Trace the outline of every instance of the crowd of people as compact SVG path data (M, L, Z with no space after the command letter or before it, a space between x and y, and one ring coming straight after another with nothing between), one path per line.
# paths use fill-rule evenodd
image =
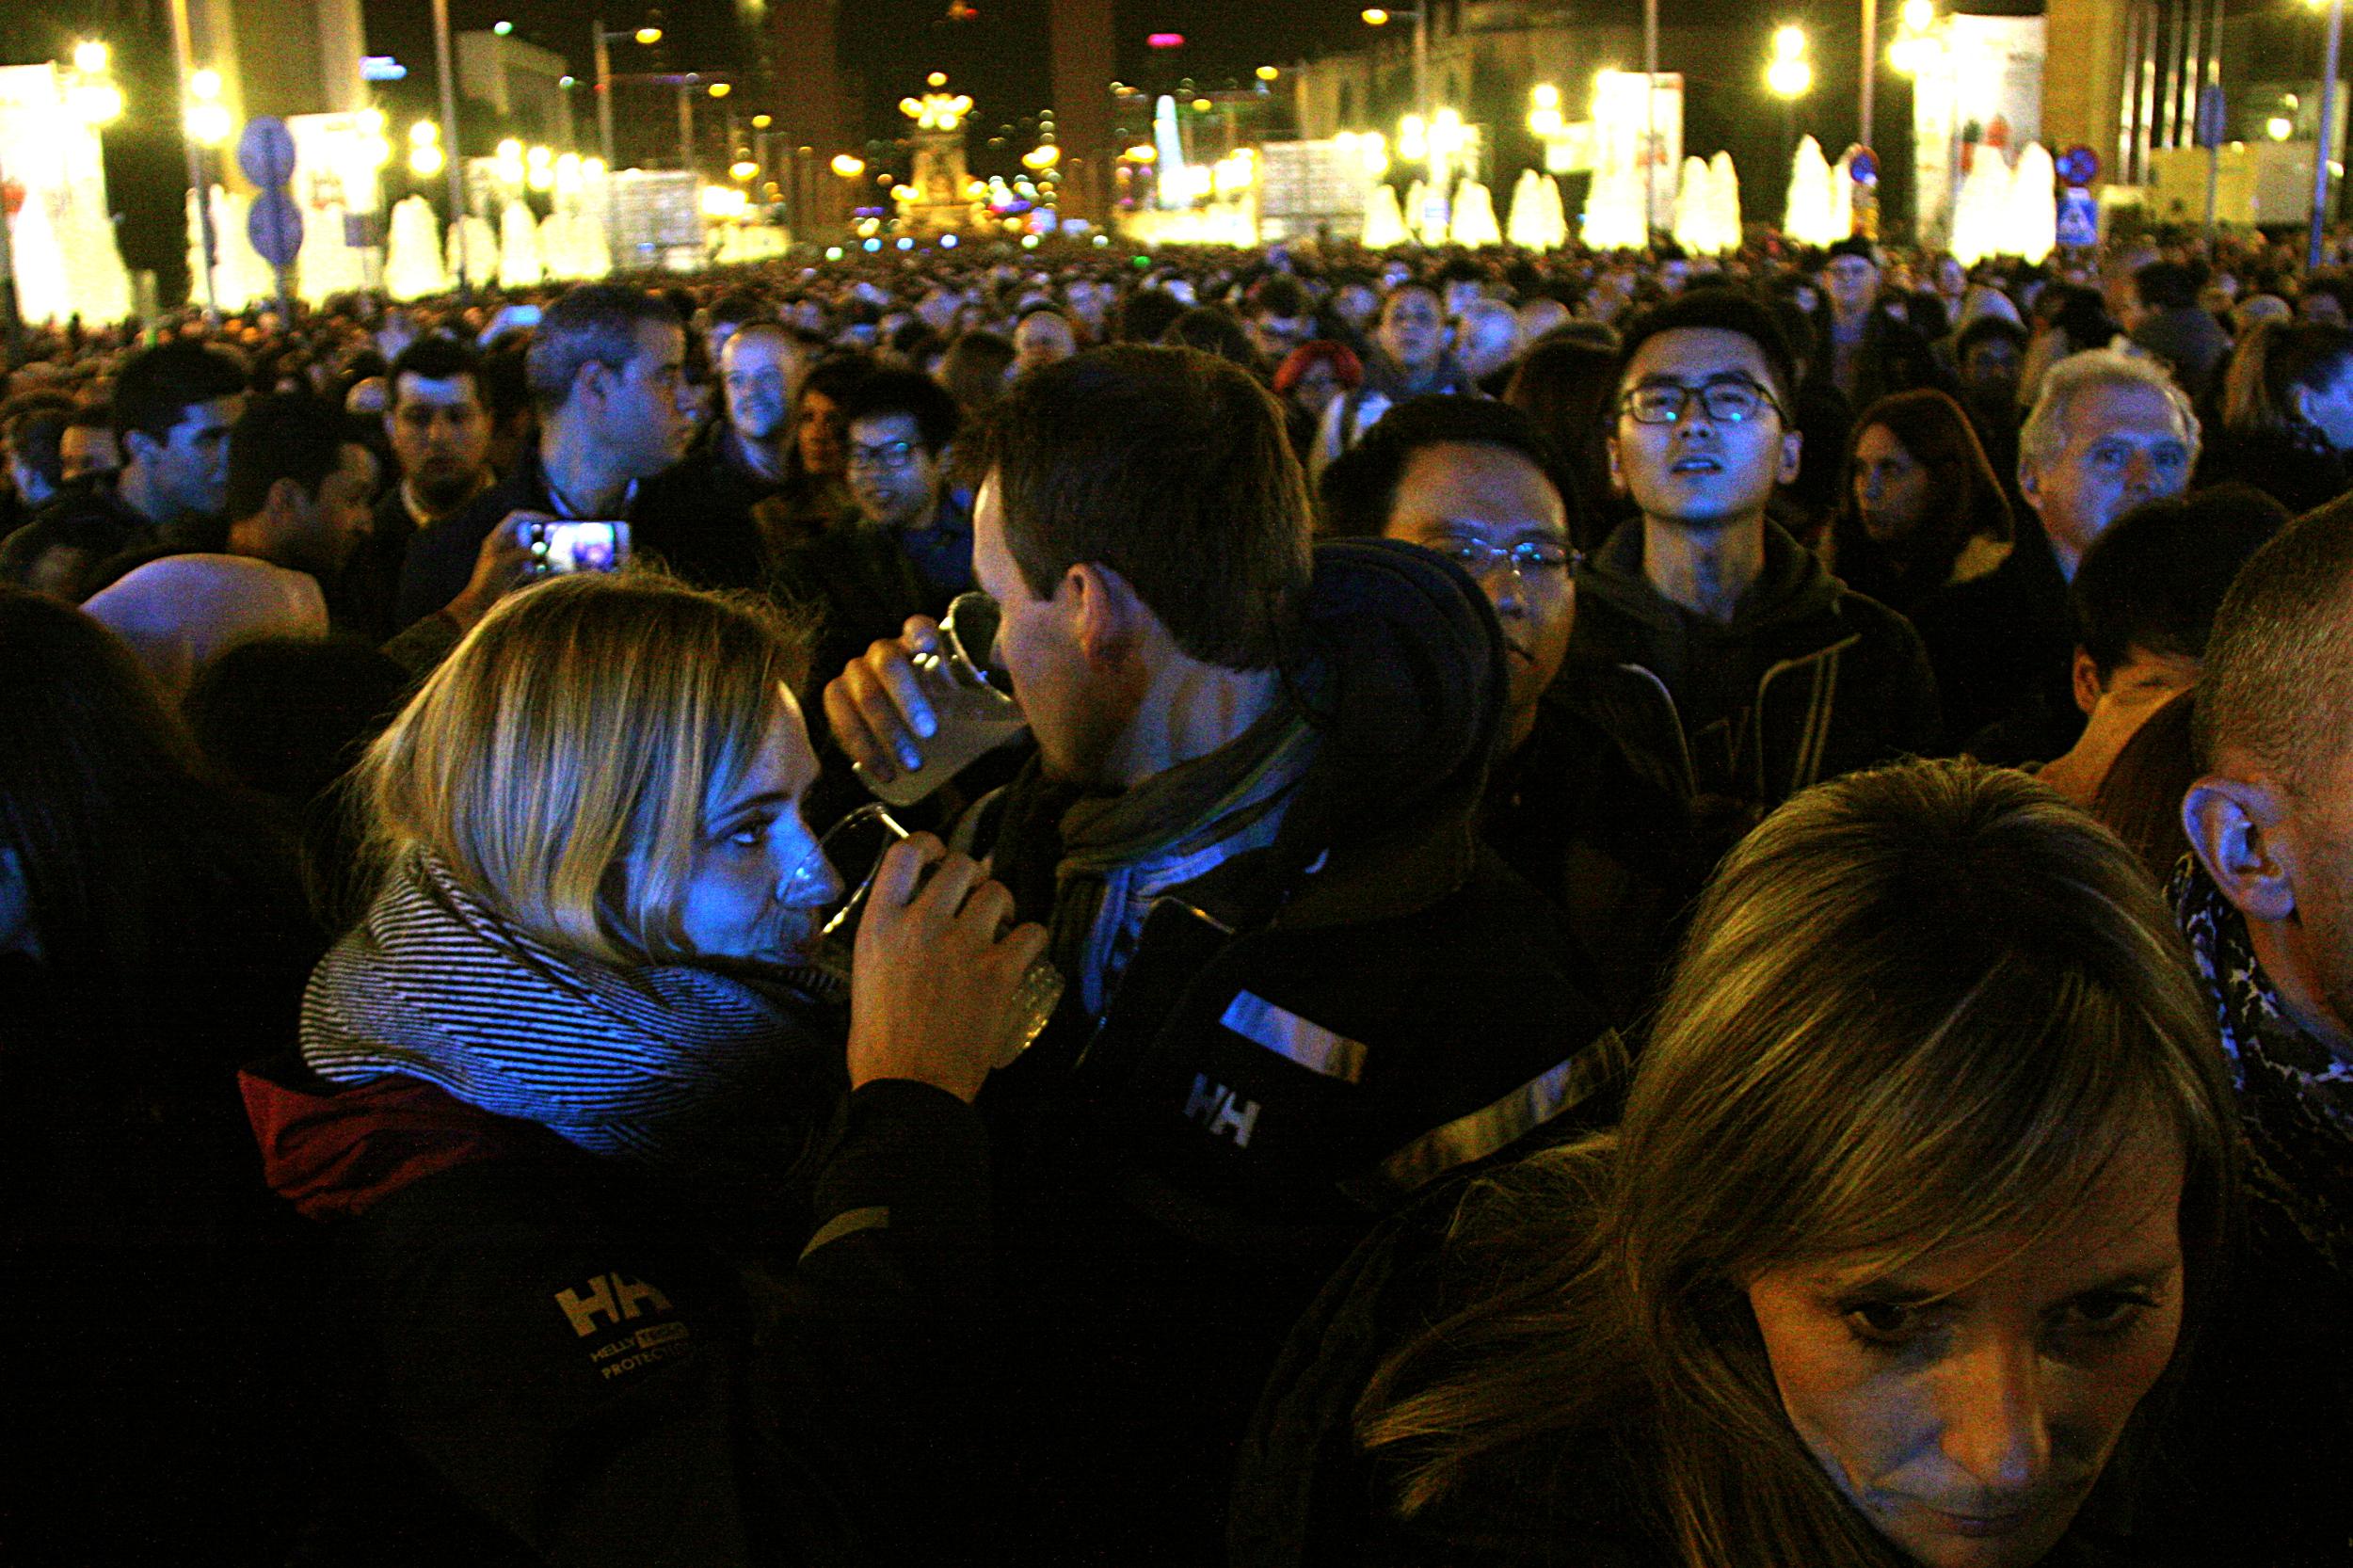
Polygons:
M1464 1565L2280 1564L2353 1561L2353 1507L2333 1471L2353 1411L2353 280L2250 238L2132 242L2045 266L1761 237L1736 257L980 247L438 300L34 331L0 400L0 1235L19 1311L0 1557L38 1561Z

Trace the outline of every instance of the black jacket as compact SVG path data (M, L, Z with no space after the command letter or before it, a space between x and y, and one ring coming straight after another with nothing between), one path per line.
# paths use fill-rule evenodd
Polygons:
M742 461L730 428L722 423L676 466L644 482L632 549L640 555L661 561L673 574L697 585L715 588L757 589L765 586L772 565L757 517L760 507L782 492L783 485L760 478Z
M478 1112L420 1081L392 1076L337 1088L290 1062L247 1074L247 1099L273 1187L329 1228L370 1400L417 1474L408 1497L371 1496L362 1479L338 1487L321 1528L326 1560L510 1562L697 1565L967 1560L985 1552L962 1490L974 1468L952 1385L974 1352L957 1330L985 1310L988 1160L978 1117L952 1096L918 1083L879 1081L850 1096L816 1176L806 1224L753 1236L619 1162L590 1157L536 1125Z
M468 584L483 542L509 513L521 509L564 516L551 495L536 448L528 450L515 470L457 512L410 538L402 568L392 625L403 629L441 609ZM658 475L637 485L620 518L589 520L627 520L632 528L632 546L655 552L646 540L662 544L702 528L701 499L664 485Z
M1645 774L1708 816L1719 806L1732 822L1751 821L1813 783L1902 756L1935 754L1943 732L1935 683L1918 636L1902 617L1873 600L1846 589L1779 527L1767 523L1764 569L1727 624L1690 615L1659 595L1643 577L1643 523L1639 519L1623 525L1578 576L1577 616L1561 683L1561 696L1618 739Z
M1375 539L1321 546L1291 682L1321 737L1240 919L1224 923L1166 899L1150 918L1098 1025L1076 1002L1076 983L1038 1045L984 1094L1006 1169L1007 1277L1025 1289L1024 1386L1035 1396L1032 1489L1067 1535L1025 1548L1037 1559L1200 1561L1215 1554L1230 1449L1287 1325L1379 1213L1435 1176L1506 1145L1601 1118L1625 1056L1567 957L1571 945L1557 912L1484 847L1475 830L1504 693L1500 641L1484 598L1458 569L1416 548ZM1063 809L1075 797L1032 767L991 808L995 863L1027 919L1045 919L1053 900Z
M1929 655L1945 705L1949 741L1986 760L2001 763L2050 760L2071 747L2083 724L2072 695L2072 655L2079 633L2069 590L2039 520L2029 510L2016 515L2017 534L2009 555L1988 575L1944 589L1922 605L1915 624ZM1980 732L1996 724L2019 740L1974 744Z

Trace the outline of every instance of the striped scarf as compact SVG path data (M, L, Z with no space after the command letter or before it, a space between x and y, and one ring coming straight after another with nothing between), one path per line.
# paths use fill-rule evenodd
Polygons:
M633 1160L661 1172L773 1181L797 1166L837 1109L845 1086L839 1041L824 1042L805 1025L816 1003L785 1010L790 998L704 968L674 964L623 969L552 949L530 937L460 887L443 863L419 851L380 890L362 922L329 952L313 973L304 1000L300 1048L307 1065L325 1080L350 1084L392 1073L422 1080L482 1112L539 1123L587 1152Z

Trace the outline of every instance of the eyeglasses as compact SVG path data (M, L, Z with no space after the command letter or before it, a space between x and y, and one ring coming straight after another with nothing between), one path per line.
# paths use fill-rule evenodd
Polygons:
M1620 411L1641 425L1671 425L1680 422L1694 397L1709 420L1725 424L1743 424L1756 417L1762 408L1770 407L1778 416L1785 411L1768 388L1746 378L1724 378L1695 387L1667 382L1643 384L1625 393L1620 401Z
M855 444L848 447L846 462L848 468L871 467L889 472L902 472L913 466L919 449L914 442L900 440L875 445Z
M1582 553L1558 542L1528 539L1509 548L1465 538L1437 547L1439 552L1454 562L1475 580L1484 580L1497 570L1508 568L1519 581L1551 584L1565 578L1584 562Z

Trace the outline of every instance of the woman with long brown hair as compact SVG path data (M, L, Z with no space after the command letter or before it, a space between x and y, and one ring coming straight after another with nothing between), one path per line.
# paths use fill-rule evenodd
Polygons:
M1840 508L1832 532L1829 566L1849 586L1909 616L1945 587L1990 574L2007 556L2014 527L2009 503L1963 409L1944 392L1921 389L1892 394L1870 406L1856 421L1848 445Z
M2212 1298L2236 1177L2230 1093L2209 1010L2154 886L2123 844L2020 775L1962 764L1918 763L1841 778L1792 799L1736 850L1705 897L1618 1128L1498 1171L1377 1238L1325 1293L1272 1387L1244 1462L1232 1534L1240 1563L1550 1563L1729 1568L2024 1568L2132 1542L2128 1507L2185 1344Z

